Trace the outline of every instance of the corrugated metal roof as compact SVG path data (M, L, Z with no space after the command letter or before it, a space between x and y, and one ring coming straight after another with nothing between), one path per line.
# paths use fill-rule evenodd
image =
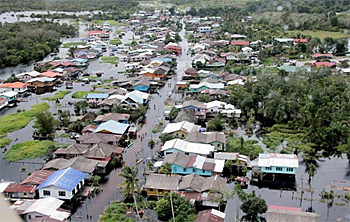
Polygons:
M86 98L89 99L96 99L94 98L99 99L107 99L109 95L110 94L104 93L89 93Z
M195 131L199 131L200 128L202 128L198 125L194 125L196 124L186 121L181 121L183 122L173 123L169 123L165 128L162 133L172 133L180 130L189 133Z
M65 190L70 191L74 189L79 183L80 181L84 180L84 178L88 176L88 174L72 168L67 168L55 172L51 175L41 184L36 188L39 189L44 188L50 186L55 186Z
M23 184L32 184L39 185L51 175L54 171L46 170L39 170L33 173L25 179L22 183Z
M53 197L48 197L46 198L36 200L34 204L33 204L26 210L25 210L23 214L33 213L35 212L44 215L51 216L49 217L57 220L62 221L63 221L69 218L70 214L70 213L63 211L56 210L65 202L63 201Z
M93 132L96 133L103 131L107 131L112 133L121 135L125 133L127 130L129 126L129 124L120 123L113 120L109 120L109 121L103 123L99 125L97 129Z
M37 186L31 185L23 185L19 183L10 183L7 187L3 192L6 193L34 193L35 191L35 187Z
M214 152L214 146L206 144L193 143L189 142L179 139L172 139L174 140L167 141L162 148L161 151L165 151L171 149L177 149L183 152L193 153L205 155L209 155L212 152Z
M259 154L258 165L260 167L268 167L272 166L283 167L290 167L295 168L299 167L298 157L294 154L285 154L269 153L265 153L263 154Z

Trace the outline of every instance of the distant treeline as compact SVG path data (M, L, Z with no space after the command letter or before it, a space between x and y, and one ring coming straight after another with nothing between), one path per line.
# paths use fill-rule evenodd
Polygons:
M295 0L291 1L281 0L265 0L261 1L247 0L244 5L240 0L241 4L233 4L234 0L227 0L221 4L206 6L205 1L195 7L192 7L188 14L199 16L221 16L227 21L223 24L224 31L245 33L246 24L242 25L242 19L246 19L248 15L253 17L250 23L260 29L281 28L292 30L314 30L335 31L339 32L349 28L350 15L347 13L350 9L350 0Z
M72 12L97 10L108 11L133 10L132 9L138 6L138 3L133 0L73 0L0 0L0 13L11 11L41 10L68 11Z
M63 36L72 36L76 34L76 28L67 24L59 25L61 24L45 21L33 21L29 22L24 22L0 24L0 67L13 66L17 65L21 63L26 63L33 60L40 60L50 53L57 51L61 43L59 38Z

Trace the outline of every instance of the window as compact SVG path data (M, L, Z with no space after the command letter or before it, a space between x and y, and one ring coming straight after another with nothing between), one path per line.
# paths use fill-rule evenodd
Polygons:
M282 171L282 167L276 167L276 171Z
M287 168L288 173L289 172L293 172L294 171L293 168Z
M27 193L24 193L24 196L27 196Z
M148 190L152 192L153 190L154 189L150 189Z
M205 172L205 170L201 170L203 171L204 174Z
M271 167L265 167L265 170L271 170Z
M196 170L197 169L192 169L195 174Z
M72 190L72 195L76 194L75 193L75 189Z
M185 168L182 170L185 172L188 170Z
M28 215L28 219L31 220L32 219L31 215Z
M49 190L43 190L43 195L46 196L50 196L51 194Z
M64 191L58 191L58 195L61 196L66 196L66 192Z

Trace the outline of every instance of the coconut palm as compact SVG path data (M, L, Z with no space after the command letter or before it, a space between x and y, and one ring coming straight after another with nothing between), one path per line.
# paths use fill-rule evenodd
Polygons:
M135 197L135 192L140 193L140 188L139 181L137 177L138 173L138 168L126 166L122 169L122 172L118 174L120 176L124 178L124 181L119 186L124 188L123 192L126 199L133 199L136 208L137 214L140 220L141 221L142 221L140 216L139 213L136 196Z
M132 198L136 190L137 193L140 189L139 182L137 177L138 171L138 169L134 167L125 166L120 174L118 175L124 178L124 182L119 185L124 188L123 192L126 198Z

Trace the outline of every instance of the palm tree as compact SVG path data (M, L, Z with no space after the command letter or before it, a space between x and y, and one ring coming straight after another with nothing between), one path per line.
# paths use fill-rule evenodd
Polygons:
M124 178L124 181L119 186L124 188L124 192L123 190L124 195L127 199L131 199L131 197L134 201L138 217L139 217L140 221L142 221L141 216L140 218L137 202L135 195L135 191L138 193L140 193L140 188L139 181L137 177L138 173L138 168L126 166L122 169L122 172L118 174L120 176Z

